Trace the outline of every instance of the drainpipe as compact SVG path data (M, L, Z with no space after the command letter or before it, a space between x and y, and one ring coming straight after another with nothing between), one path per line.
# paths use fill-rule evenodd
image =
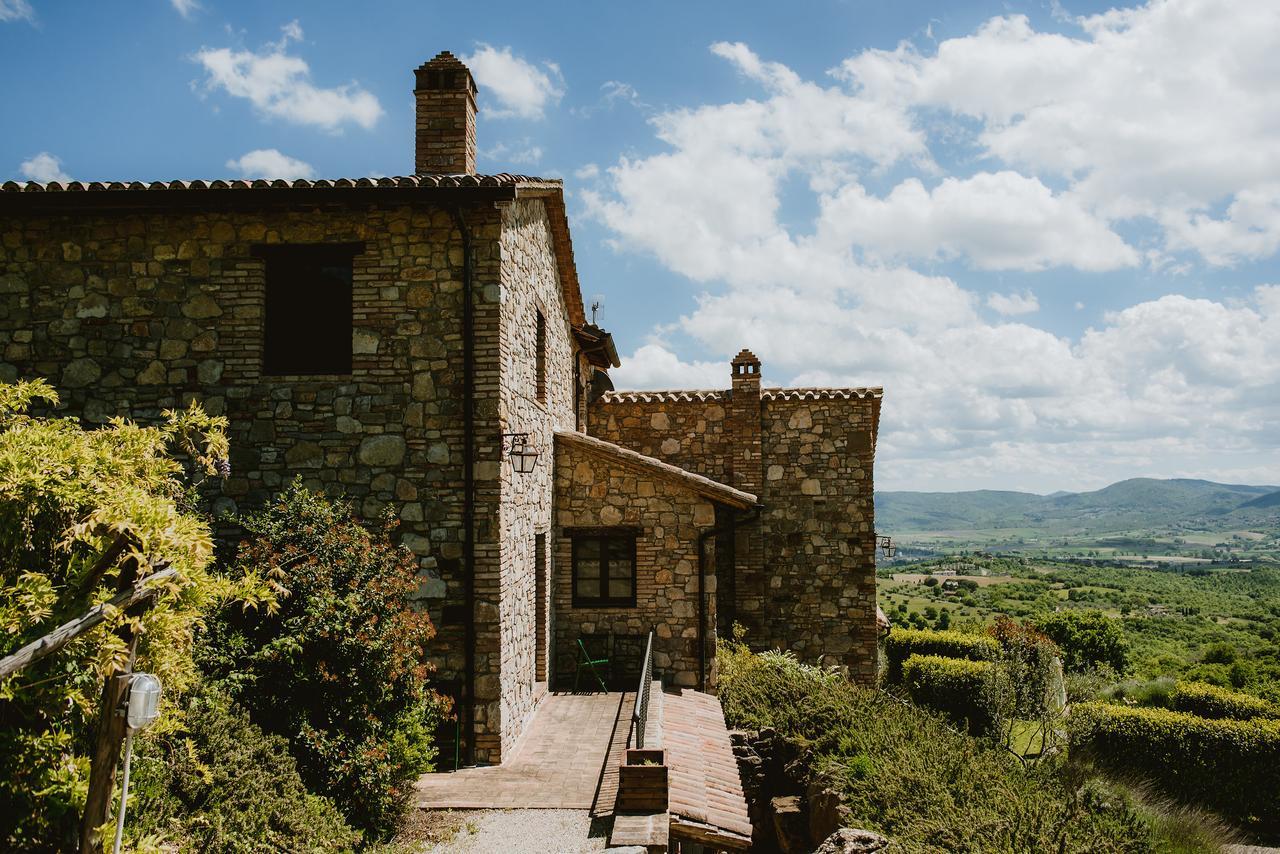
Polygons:
M475 765L475 669L476 647L475 606L475 539L474 535L475 493L474 459L475 455L475 427L474 422L475 382L474 378L475 340L474 304L471 257L471 236L459 208L453 207L449 210L461 237L463 252L462 282L463 298L463 381L464 388L463 429L464 450L463 541L464 621L464 677L463 730L466 738L466 765Z
M706 622L707 598L705 589L706 567L705 543L711 537L728 533L735 534L738 524L747 525L759 520L764 505L758 503L747 515L740 517L731 517L729 521L723 525L710 528L699 535L697 544L698 560L698 613L697 636L699 651L699 667L698 690L706 691Z

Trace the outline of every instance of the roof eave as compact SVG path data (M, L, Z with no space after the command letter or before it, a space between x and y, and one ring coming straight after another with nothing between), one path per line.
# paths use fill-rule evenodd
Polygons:
M757 496L638 452L577 431L557 430L554 437L557 442L567 442L588 453L593 453L637 470L642 470L669 481L677 482L694 492L715 503L742 509L753 509L759 506Z

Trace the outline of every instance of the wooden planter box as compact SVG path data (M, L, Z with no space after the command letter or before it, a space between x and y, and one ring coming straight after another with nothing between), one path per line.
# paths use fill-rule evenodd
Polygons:
M626 763L619 767L619 786L615 809L619 812L638 812L642 813L665 812L668 807L669 776L665 758L665 751L660 749L640 749L632 748L627 750Z

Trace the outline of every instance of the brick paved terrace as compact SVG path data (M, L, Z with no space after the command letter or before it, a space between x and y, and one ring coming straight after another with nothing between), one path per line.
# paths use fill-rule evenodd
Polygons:
M618 741L625 744L635 693L597 693L591 694L551 693L542 700L529 727L512 754L499 766L467 768L453 772L426 774L415 784L418 807L425 809L592 809L599 791L612 744Z

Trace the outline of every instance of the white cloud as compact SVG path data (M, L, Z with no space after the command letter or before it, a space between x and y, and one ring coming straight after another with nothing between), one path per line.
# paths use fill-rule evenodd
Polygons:
M987 305L1001 315L1010 316L1037 312L1040 307L1037 297L1030 291L1026 291L1020 294L1016 293L1002 294L991 292L987 298Z
M491 148L482 152L483 156L495 162L516 165L533 165L541 161L544 152L540 146L533 144L530 138L526 137L509 143L500 142Z
M334 132L350 122L369 130L384 112L375 96L354 82L333 88L319 88L312 83L310 68L305 60L285 53L289 42L302 38L301 29L296 19L283 27L280 41L266 45L261 51L203 48L193 57L207 73L206 88L223 90L230 95L247 99L261 113L298 124L312 125Z
M170 0L172 7L184 18L189 19L193 17L195 13L203 8L197 0Z
M1149 274L1194 276L1208 266L1275 255L1280 227L1280 131L1274 59L1255 48L1271 26L1272 7L1240 6L1240 33L1227 11L1193 0L1170 0L1082 22L1079 38L1034 32L1022 18L997 18L967 37L944 41L927 57L909 47L860 53L841 66L833 82L812 82L736 43L711 48L763 90L762 97L670 110L651 119L661 150L619 158L582 194L587 214L606 227L617 250L641 252L699 285L697 306L636 351L617 373L619 387L724 386L728 357L747 345L764 359L765 373L797 385L883 385L886 390L876 476L884 488L1085 488L1133 475L1222 477L1230 471L1251 482L1280 482L1280 287L1261 285L1244 298L1146 297L1075 338L1021 322L1040 306L1024 277L1003 288L992 274L953 279L929 268L954 259L977 271L1120 270L1146 264ZM817 214L807 223L785 222L785 214L806 187ZM690 362L680 356L683 340L720 359Z
M588 163L574 171L574 175L577 179L586 181L598 178L600 174L600 169L597 163Z
M315 173L311 165L301 160L285 155L275 148L253 150L236 159L228 160L225 167L238 173L241 177L254 178L311 179Z
M1280 150L1275 144L1275 115L1280 114L1275 35L1280 29L1280 4L1235 0L1153 0L1145 5L1080 19L1081 37L1035 31L1023 15L993 18L971 35L944 41L928 56L906 43L891 51L867 50L843 62L837 75L856 91L921 122L938 112L964 120L948 125L987 157L1045 179L1066 182L1081 206L1103 220L1144 219L1164 229L1169 250L1196 250L1211 265L1273 253L1279 241L1273 215L1249 192L1280 181ZM1223 228L1205 218L1222 202L1230 207ZM1248 237L1258 215L1265 219L1262 238Z
M19 20L24 20L30 23L35 23L35 11L27 0L0 0L0 22L5 22Z
M500 106L496 109L486 109L484 113L493 118L541 119L548 107L559 103L564 93L564 79L557 64L548 62L536 65L514 54L510 47L496 48L481 42L474 53L461 59L470 68L480 90L482 99L494 98Z
M640 347L628 357L622 360L622 367L612 372L618 388L641 389L693 388L698 389L717 389L727 386L729 371L727 362L683 362L676 355L660 344L647 344Z
M978 174L966 179L946 178L930 190L917 178L906 179L883 198L872 197L859 185L851 182L838 193L824 200L820 228L830 230L862 247L869 257L880 260L964 257L977 269L1034 271L1056 266L1068 266L1087 271L1102 271L1138 265L1141 255L1070 195L1054 194L1038 179L1007 171Z
M21 163L19 167L21 173L27 180L39 182L67 182L73 179L63 170L60 158L48 152L41 152Z

